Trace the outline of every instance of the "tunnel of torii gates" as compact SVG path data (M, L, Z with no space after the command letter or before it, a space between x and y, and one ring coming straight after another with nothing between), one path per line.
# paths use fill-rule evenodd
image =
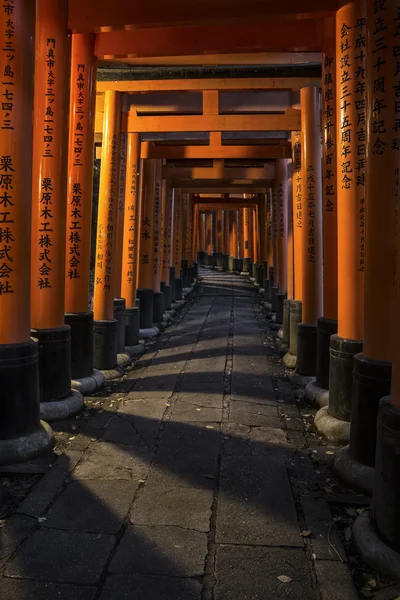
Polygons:
M0 8L1 53L0 212L0 463L8 464L29 459L51 448L54 440L49 422L81 411L84 395L97 390L106 378L116 378L141 348L138 340L158 334L197 281L199 265L242 274L259 287L261 302L286 347L285 364L300 377L310 377L305 396L320 408L315 419L316 428L331 440L346 445L336 456L335 473L351 487L373 496L373 511L360 514L353 532L361 555L379 570L400 569L400 321L395 314L400 302L400 236L396 236L400 159L400 0L362 0L350 3L299 1L294 12L309 15L302 20L271 21L249 0L231 16L237 20L248 9L248 21L226 25L228 43L235 44L229 28L248 37L241 43L257 46L260 36L281 48L282 28L293 35L293 46L320 52L322 69L317 76L138 80L130 78L99 79L96 74L98 60L115 56L136 56L133 43L162 44L163 29L124 29L124 23L135 23L134 3L65 0L4 0ZM223 107L227 94L245 91L267 95L283 90L288 100L284 108L231 112ZM153 108L153 112L135 108L134 98L176 92L196 93L201 106L176 112ZM144 7L138 17L151 28L156 13L158 23L178 18L172 2L162 12ZM196 46L196 39L181 28L167 39L178 55L181 38ZM94 163L101 157L98 202L92 202ZM369 553L371 535L382 545L383 565ZM212 44L213 24L203 17L203 44ZM289 12L290 2L285 0L265 10ZM223 22L218 1L206 13ZM91 268L92 203L96 245ZM252 132L279 133L256 142ZM181 133L180 144L162 136L169 132ZM200 132L202 142L193 142L189 132Z

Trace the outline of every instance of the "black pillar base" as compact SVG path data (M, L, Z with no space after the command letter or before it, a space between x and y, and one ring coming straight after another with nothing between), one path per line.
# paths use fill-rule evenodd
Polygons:
M166 284L165 283L165 282L161 282L160 285L160 289L164 296L164 309L167 310L171 310L171 286Z
M153 322L153 290L149 288L143 289L137 289L137 295L140 300L140 329L151 329Z
M40 329L35 329L31 330L31 336L38 340L39 346L39 384L40 402L51 402L63 399L71 393L71 330L70 326L66 325L58 328Z
M272 303L272 290L275 286L274 277L274 267L270 266L268 270L269 277L268 282L268 286L267 299L266 297L267 302L268 302Z
M114 298L114 319L118 322L117 343L117 353L119 354L125 352L125 329L126 321L125 316L126 302L124 298Z
M243 272L243 260L245 259L240 258L238 259L237 260L237 269L236 269L239 273Z
M217 265L217 263L218 253L213 252L212 257L211 266L216 267Z
M257 280L261 288L264 284L264 268L262 265L258 265L257 276Z
M289 316L290 322L289 352L294 356L297 356L297 340L298 342L297 333L298 325L302 322L302 302L298 300L292 300L290 303L290 312Z
M279 294L279 286L273 286L271 289L271 310L276 313L277 297L278 292Z
M337 333L337 320L332 320L321 317L317 322L317 353L316 376L316 382L318 386L325 389L329 389L330 342L331 336Z
M171 295L171 304L173 301L174 303L176 299L175 292L175 267L170 267L170 277Z
M286 293L277 293L276 296L276 324L284 325L283 324L283 308L284 302L286 298Z
M340 420L349 422L351 417L352 380L354 361L354 356L362 351L363 342L359 340L355 340L345 339L335 334L331 336L330 349L329 399L329 414L334 417Z
M212 255L206 254L205 257L205 263L204 261L205 266L212 266L213 261L212 259Z
M199 251L197 254L197 261L199 264L200 265L204 265L205 263L205 256L206 256L204 251Z
M223 254L222 257L222 268L224 271L228 271L229 269L229 258L230 258L228 254Z
M228 262L228 269L231 273L232 272L235 270L234 267L234 262L235 260L233 256L229 255Z
M223 267L223 254L220 252L218 252L216 256L216 265L218 269L222 269Z
M393 405L389 397L385 397L380 400L377 431L375 483L373 506L373 516L380 536L387 544L400 553L400 409Z
M162 292L154 292L153 295L153 323L162 323L163 321L164 309L164 297Z
M352 389L351 412L350 441L350 454L354 459L363 464L371 467L375 467L377 421L380 399L390 394L391 374L392 367L391 363L371 360L361 353L354 356L353 385Z
M39 372L39 351L38 344L33 338L21 343L0 345L0 378L1 384L0 399L0 465L12 464L29 460L51 449L54 445L54 437L51 429L47 424L40 421Z
M314 376L316 372L317 344L317 326L303 323L299 323L297 327L297 354L296 371L299 375L306 376Z
M290 337L290 306L291 300L285 299L284 298L283 305L283 327L282 340L285 344L289 345Z
M93 324L94 340L94 368L101 370L111 370L117 368L118 328L118 322L115 320L94 320Z
M258 264L256 263L251 263L251 276L256 280L254 281L258 282Z
M251 258L243 258L242 272L247 273L249 273L250 272Z
M185 288L190 287L189 274L188 260L182 260L181 263L181 270L182 284L183 288Z
M182 279L180 278L175 278L175 283L174 281L175 287L175 301L180 301L183 299L182 292Z
M125 311L125 343L127 347L129 347L137 345L139 341L140 317L140 308L136 307L128 307Z
M65 323L70 327L71 335L71 379L74 380L92 376L93 370L93 311L80 313L66 313L64 317Z

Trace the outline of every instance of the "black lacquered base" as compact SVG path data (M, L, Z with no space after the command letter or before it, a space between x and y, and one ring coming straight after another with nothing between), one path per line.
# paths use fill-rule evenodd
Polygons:
M322 388L329 389L330 352L330 340L331 336L337 333L337 321L324 318L319 318L317 322L317 353L316 376L316 384Z
M290 335L290 306L291 300L285 299L284 299L283 304L283 323L282 340L285 344L289 345Z
M276 324L284 325L283 324L283 308L284 302L286 299L286 293L277 293L276 296Z
M140 301L140 329L147 329L152 327L153 321L153 290L149 288L145 289L137 289L137 296Z
M71 393L71 330L70 326L66 325L58 328L38 329L32 329L31 332L32 337L38 340L39 356L39 384L40 402L50 402L63 399Z
M162 323L163 321L164 309L164 297L162 292L154 292L153 297L153 323Z
M126 303L125 299L121 298L114 298L114 319L117 320L118 325L117 342L117 354L125 352L125 315Z
M125 343L127 347L129 347L137 345L139 341L140 319L140 308L136 307L127 307L125 313Z
M354 356L362 351L363 341L346 339L335 334L331 336L330 351L329 399L329 411L330 415L338 419L349 422L351 417L351 408L352 394L353 376Z
M74 380L92 376L93 370L93 311L79 313L66 313L64 318L65 324L70 327L71 341L71 379Z
M93 360L95 368L99 370L110 370L116 368L117 364L118 344L118 322L115 320L94 320L93 326L94 352Z
M299 323L297 327L297 355L296 370L299 375L306 376L313 376L316 372L317 338L317 326L303 323Z

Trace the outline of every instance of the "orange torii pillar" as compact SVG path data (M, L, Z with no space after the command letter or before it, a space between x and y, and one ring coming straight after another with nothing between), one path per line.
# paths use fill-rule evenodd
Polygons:
M125 319L125 343L129 352L134 353L139 340L140 314L139 302L136 297L137 293L140 217L139 171L140 167L140 135L136 133L128 133L126 143L125 195L123 229L121 288L121 297L125 299L126 304Z
M194 201L195 196L192 196L192 209L193 219L191 241L191 282L194 283L197 278L199 274L198 251L198 247L199 217L200 214L198 205Z
M213 216L211 211L206 211L205 216L206 243L206 247L205 266L212 266L212 257L213 235Z
M0 464L12 464L28 460L52 448L55 439L48 425L40 421L40 405L38 369L38 342L30 337L30 253L32 200L31 179L32 157L32 125L35 22L35 2L18 2L9 15L4 2L0 9L1 44L0 63L2 77L0 83L1 94L4 101L1 112L0 161L1 196L0 215L0 237L1 249L0 272L0 371L1 391L0 414ZM9 39L7 31L13 30L13 37Z
M239 273L243 273L243 268L244 250L245 246L244 235L244 209L240 208L238 211L238 269Z
M394 350L393 327L397 327L397 303L395 299L396 263L396 235L397 231L400 163L400 84L399 57L395 58L394 47L399 47L398 35L400 30L398 21L400 2L395 2L386 7L367 2L367 27L362 34L367 37L366 68L366 111L372 120L372 126L367 139L367 148L365 198L366 223L365 240L365 296L363 352L355 355L351 404L350 446L340 452L335 463L335 469L349 486L372 495L375 460L377 421L380 398L390 395L391 361L396 357ZM389 415L392 405L382 403L380 423L381 433L387 426L389 430L395 429ZM390 494L390 483L388 488L379 491L380 511L384 511L385 499L381 494ZM394 431L384 443L392 454L396 446L392 441L395 437ZM385 313L381 319L377 311L383 299ZM383 477L382 462L376 471L376 476ZM381 447L378 451L387 454L387 449ZM385 83L384 87L377 85L377 80ZM389 474L396 479L399 473Z
M251 226L251 214L252 209L244 208L240 210L243 214L243 229L244 243L243 266L243 273L247 274L250 272L251 258L251 249L252 237L250 236ZM247 194L244 194L244 199L251 198L251 195Z
M67 184L67 172L70 66L70 38L67 27L67 1L43 0L37 4L36 18L34 120L33 130L34 136L32 179L32 207L31 300L31 335L39 340L39 373L42 417L51 420L59 419L79 412L83 405L83 396L77 391L71 391L71 328L64 323L65 299ZM79 220L80 209L78 205L75 209Z
M212 266L215 267L217 266L218 244L217 225L217 211L213 210L215 211L212 211L212 235L213 247L212 262Z
M205 255L206 257L206 214L204 211L200 211L199 214L198 242L198 246L197 259L198 263L202 266L206 264Z
M289 345L290 337L290 304L294 297L294 263L293 240L293 213L292 190L292 163L291 159L288 163L288 168L287 172L288 176L287 214L287 297L283 303L283 318L282 339L285 344Z
M217 231L217 258L216 265L219 270L222 270L223 266L224 239L223 230L223 211L218 209L217 214L217 219L216 223Z
M238 210L230 210L229 228L230 246L229 267L229 271L234 272L238 271Z
M181 264L182 260L182 239L183 233L182 210L182 193L181 189L174 189L173 226L173 256L174 278L174 302L182 302L183 297L182 294L183 288Z
M162 243L162 198L161 194L162 190L162 160L157 159L155 169L153 192L154 197L153 204L154 208L153 217L153 259L152 263L153 281L153 322L158 326L164 326L164 297L161 291L161 278L162 256L163 252Z
M188 237L188 230L190 226L190 218L189 214L190 208L190 197L188 193L182 193L181 211L182 233L181 239L182 251L181 269L182 273L182 288L184 292L189 286L189 272Z
M264 285L264 298L267 303L271 302L272 287L274 286L274 267L273 262L274 258L273 249L273 225L272 218L273 214L272 205L272 190L271 188L267 190L266 201L266 225L267 229L266 254L266 261L264 265L265 278Z
M364 332L365 217L366 137L367 122L365 85L366 62L364 49L359 47L361 41L366 39L365 0L345 4L336 14L336 79L337 133L337 216L338 260L338 334L331 336L330 353L329 406L319 410L314 423L331 441L346 442L349 438L353 378L354 356L362 351Z
M162 257L161 274L160 289L164 295L164 306L166 311L170 311L172 302L170 276L171 262L172 236L172 204L173 200L172 193L172 185L171 181L163 179L162 184L162 225L163 229L162 242Z
M190 289L193 283L195 278L196 268L196 263L194 259L193 251L194 237L195 215L195 207L192 194L190 194L188 204L187 222L186 229L186 237L185 256L188 262L188 288Z
M400 402L400 324L397 312L400 300L400 237L397 232L396 253L393 252L393 237L396 220L394 210L398 211L400 160L399 114L400 86L399 52L399 26L400 2L377 3L367 0L367 45L366 58L367 110L373 121L378 120L379 130L372 129L368 138L367 161L366 213L365 314L365 334L363 352L355 358L350 451L353 464L371 466L376 410L376 393L389 386L390 373L389 366L393 363L390 394L380 399L377 429L375 475L372 510L372 515L367 511L358 517L353 526L353 537L358 552L364 562L389 578L398 581L400 570L400 499L399 476ZM373 473L362 467L360 475L366 478ZM393 264L397 281L393 299ZM376 86L381 77L385 83L384 88ZM384 314L376 313L382 305ZM355 476L351 482L355 488Z
M117 224L116 220L119 189L118 185L120 145L121 113L121 93L108 90L105 93L101 166L100 171L100 183L98 209L96 254L94 280L94 366L102 370L111 371L110 377L114 374L117 366L118 342L118 324L114 316L115 268Z
M265 274L266 251L267 243L267 233L266 210L266 194L259 194L259 220L260 242L260 252L259 261L258 278L258 282L260 286L260 289L264 290Z
M302 171L304 182L304 199L307 209L303 211L303 224L304 228L302 262L303 266L302 321L297 328L297 356L296 369L298 374L306 376L315 375L316 371L317 337L317 321L323 314L322 218L322 185L321 170L322 152L320 138L320 112L319 89L315 87L307 87L300 90L302 129L304 139Z
M228 271L229 269L230 242L230 210L223 210L223 250L222 263L222 267L224 271Z
M288 173L288 159L276 159L276 176L275 183L276 205L277 213L276 217L277 223L277 238L276 243L278 258L278 267L276 273L276 283L280 291L276 294L276 324L283 325L283 303L287 296L287 289L288 271L287 267L288 255L287 249L288 239L288 212L289 196Z
M140 301L140 336L152 337L158 333L158 329L153 326L153 277L154 267L153 260L154 252L155 190L157 159L143 159L143 179L140 191L140 231L139 254L139 267L137 296Z
M255 207L257 208L253 208L251 213L252 221L252 256L251 275L255 282L258 283L258 274L259 252L260 241L259 238L259 213L258 206Z
M279 263L280 259L279 250L279 198L277 192L276 182L275 181L272 190L272 242L274 267L273 274L273 282L271 286L270 300L271 304L271 311L276 313L276 297L279 292Z
M289 352L287 352L283 359L285 366L289 368L295 368L297 357L297 330L298 324L302 322L303 272L303 262L302 258L303 252L303 198L302 165L302 131L294 131L291 136L292 150L292 198L293 232L293 266L294 274L293 281L294 285L293 298L289 303Z
M337 333L337 302L338 290L337 253L337 113L336 105L335 18L324 20L323 58L322 63L322 167L323 229L323 263L324 267L323 298L324 316L318 319L317 334L317 351L316 380L309 383L306 388L305 395L308 401L320 407L327 405L329 396L330 342L331 336Z
M104 378L100 372L93 369L93 312L89 310L89 291L91 236L95 107L95 91L97 60L94 55L95 34L72 34L71 63L69 139L67 194L67 214L65 304L65 323L71 327L71 375L73 380L79 380L77 384L82 393L92 392L102 385Z

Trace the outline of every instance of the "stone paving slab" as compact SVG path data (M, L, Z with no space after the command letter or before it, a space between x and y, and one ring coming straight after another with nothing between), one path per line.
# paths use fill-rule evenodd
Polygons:
M82 480L86 479L137 480L143 479L146 475L149 469L149 465L151 458L151 453L147 451L140 452L133 452L129 447L116 445L111 443L101 442L90 447L72 474L72 478Z
M0 579L0 598L3 600L54 600L58 599L63 600L94 600L97 588L93 587L63 584L57 584L46 582L37 582L30 580L17 580L8 578Z
M113 575L107 578L100 600L200 600L202 587L199 582L191 579L159 576L147 575Z

